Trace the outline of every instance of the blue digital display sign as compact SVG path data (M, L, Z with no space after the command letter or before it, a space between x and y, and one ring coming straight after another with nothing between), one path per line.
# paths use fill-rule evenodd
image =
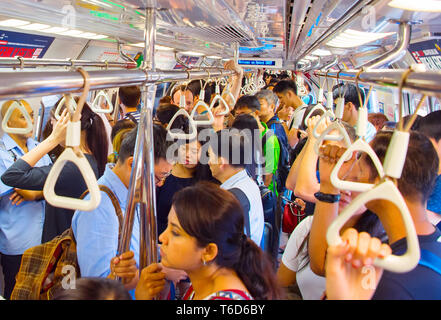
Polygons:
M239 65L247 65L266 66L274 66L276 65L276 61L274 60L243 60L239 59L238 62Z

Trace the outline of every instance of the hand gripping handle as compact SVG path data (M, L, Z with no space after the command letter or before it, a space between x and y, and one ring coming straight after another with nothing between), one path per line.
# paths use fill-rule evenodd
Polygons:
M95 98L92 104L91 109L96 113L112 113L114 108L109 97L105 92L106 91L100 91ZM102 108L98 105L100 101L100 97L104 97L108 105L109 105L109 109L100 109Z
M192 140L196 138L197 136L197 130L195 122L189 115L185 109L179 109L175 114L170 121L166 128L171 138L176 139ZM175 120L180 115L184 116L189 120L189 124L191 129L191 133L186 134L186 133L171 132L170 130L171 126Z
M326 115L327 109L326 110L320 102L319 104L318 104L312 108L305 118L304 122L305 126L308 126L307 121L308 123L308 121L312 115L316 110L322 110Z
M61 118L61 111L63 106L66 105L66 106L71 114L76 110L77 105L74 99L69 95L65 96L63 96L63 97L58 104L54 114L55 119L58 120Z
M199 100L195 106L194 107L190 115L190 116L193 120L195 122L196 126L201 125L212 125L214 122L214 116L210 108L203 100ZM194 117L199 106L200 106L204 107L207 111L207 112L209 119L207 120L195 120Z
M340 170L346 159L351 158L354 152L364 152L369 155L375 166L381 179L385 176L383 167L378 157L375 152L367 142L359 138L356 142L351 145L339 159L330 176L333 186L341 190L345 190L359 192L364 192L369 190L375 187L375 184L361 183L341 180L338 176Z
M2 123L2 128L4 132L14 134L27 134L33 131L33 125L32 120L26 109L20 101L14 101L9 107L6 112L3 118ZM9 127L8 124L9 119L10 119L12 114L15 109L17 109L23 114L26 121L26 127L24 128Z
M93 171L86 157L79 151L76 151L80 153L77 155L72 148L66 148L54 164L45 182L43 190L45 200L53 206L72 210L91 211L97 208L101 200L101 196L98 184ZM58 178L64 166L68 161L72 162L77 166L80 171L89 191L90 196L90 200L84 200L56 195L55 190L55 186Z
M326 128L317 140L315 144L315 150L319 155L319 150L321 145L325 140L334 141L339 141L343 140L346 148L349 148L352 144L350 139L343 125L339 122L335 121L330 125ZM327 134L331 132L336 130L340 134L334 135L329 135Z
M325 113L324 113L316 124L313 130L313 134L316 139L318 139L320 136L317 131L317 130L319 126L325 119L329 117L330 118L334 120L335 118L335 116L332 110L325 110ZM305 122L305 125L307 125L307 122ZM309 117L309 114L308 115Z
M407 251L404 255L397 256L391 255L384 259L377 258L374 262L375 266L397 273L405 273L414 269L418 263L420 258L420 251L418 239L412 219L408 208L403 197L393 182L389 180L384 181L371 190L361 194L350 203L339 215L332 223L329 227L326 235L327 239L328 245L333 246L341 244L340 231L344 225L354 214L360 207L373 200L386 200L392 202L400 211L406 229Z
M228 114L230 111L229 105L228 104L223 97L219 94L213 98L213 99L210 105L210 109L213 109L214 106L217 101L218 101L221 103L223 103L225 110L217 115L228 115Z

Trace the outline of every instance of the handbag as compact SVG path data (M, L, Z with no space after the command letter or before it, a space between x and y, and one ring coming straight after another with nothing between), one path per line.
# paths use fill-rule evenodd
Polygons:
M296 203L291 201L290 201L285 205L284 209L282 221L282 231L285 233L291 234L293 231L297 226L306 216L305 211L300 209L302 208Z

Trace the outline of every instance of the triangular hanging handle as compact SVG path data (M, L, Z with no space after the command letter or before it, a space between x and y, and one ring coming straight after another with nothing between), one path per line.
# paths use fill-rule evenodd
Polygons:
M377 170L380 179L383 179L385 175L383 167L381 162L376 153L368 143L362 139L358 139L357 141L350 146L340 158L331 173L331 182L333 186L341 190L345 190L359 192L364 192L369 190L375 187L375 184L361 183L341 180L338 176L340 170L346 159L351 158L354 152L364 152L370 157L374 164Z
M213 99L210 105L210 109L213 109L214 106L217 101L218 101L224 105L225 111L222 112L217 115L221 116L224 115L228 115L230 111L229 105L228 104L223 97L219 94L213 98Z
M96 113L109 113L109 114L113 112L114 107L109 97L105 91L103 90L96 95L96 96L92 104L91 109ZM100 105L99 107L100 97L104 97L106 101L109 106L109 109L101 109Z
M77 104L74 99L71 95L64 95L63 97L58 104L54 114L55 119L58 120L60 119L61 115L62 107L66 105L71 115L76 109L77 108Z
M48 176L44 185L43 192L46 201L53 206L72 210L91 211L97 208L101 200L101 195L95 175L86 157L79 150L80 154L76 154L72 148L66 148L54 164ZM80 171L89 191L90 196L90 200L84 200L68 197L56 195L55 188L58 178L67 161L74 163Z
M345 148L349 149L351 145L352 144L348 134L345 128L340 122L336 121L329 126L325 129L321 135L317 140L314 146L316 153L319 154L320 147L325 140L332 141L339 141L343 140L345 144ZM333 131L337 131L341 134L335 135L329 135L327 134ZM346 161L350 159L351 155L349 157L341 157Z
M27 134L33 131L33 125L32 120L26 109L23 104L19 101L13 101L11 105L10 105L3 118L2 123L2 128L4 132L14 134ZM19 128L9 127L7 123L11 117L12 114L15 109L17 109L23 114L26 121L26 127L24 128Z
M414 269L418 263L420 256L420 251L418 239L412 218L404 199L392 180L387 180L381 183L371 190L361 194L352 201L337 217L331 224L328 229L326 237L329 246L333 246L341 244L340 231L349 219L363 206L367 203L374 200L386 200L392 202L400 211L407 234L406 238L407 242L407 252L401 256L391 255L383 259L378 258L374 261L374 265L393 272L400 273L405 273Z
M190 116L187 112L186 110L181 108L181 109L177 111L168 124L166 129L171 138L176 139L192 140L196 138L197 136L197 128L194 120ZM190 129L191 127L191 132L187 134L183 133L171 132L171 127L176 118L181 115L182 115L186 117L189 121Z
M307 128L308 124L307 123L308 121L312 115L316 110L321 110L325 113L324 114L328 111L326 108L325 109L321 103L318 103L317 105L312 108L305 118L304 123Z
M321 116L319 120L316 124L313 130L313 134L316 139L318 139L320 136L321 135L317 132L318 128L322 122L326 120L326 118L331 118L329 119L335 120L335 116L332 110L325 110L325 113ZM307 122L304 123L307 125ZM309 114L308 116L310 116Z
M193 120L197 126L200 125L212 125L214 122L214 116L210 108L203 100L199 100L193 109L190 115ZM201 106L207 110L207 115L208 113L209 119L207 120L195 120L194 117L199 106Z

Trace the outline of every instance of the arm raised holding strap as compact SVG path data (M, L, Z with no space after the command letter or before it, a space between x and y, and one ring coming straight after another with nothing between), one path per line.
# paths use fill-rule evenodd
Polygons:
M86 100L90 85L87 72L81 69L78 69L84 79L84 88L83 93L80 98L76 109L67 125L66 142L66 148L54 164L46 180L43 190L44 195L47 202L54 206L73 210L90 211L97 208L101 200L101 195L98 184L93 171L88 161L79 147L81 142L81 123L80 121L82 108ZM56 195L55 190L55 186L59 176L63 168L68 161L73 162L79 169L88 188L90 195L90 200L84 200L61 196Z
M405 273L410 271L415 268L420 258L420 250L417 235L412 217L404 199L397 187L395 179L400 179L406 159L410 135L409 131L411 123L403 131L403 118L400 109L400 122L397 130L394 131L384 161L384 178L380 180L373 188L357 197L337 218L330 226L327 233L327 238L328 244L334 246L341 243L340 232L341 227L352 217L357 209L362 206L371 201L378 200L385 200L392 203L398 209L403 222L406 235L407 247L405 254L399 256L391 255L386 258L378 258L374 261L374 265L393 272L400 273ZM400 83L400 96L402 96L402 89L406 80L412 69L404 73ZM421 102L417 109L421 107Z

